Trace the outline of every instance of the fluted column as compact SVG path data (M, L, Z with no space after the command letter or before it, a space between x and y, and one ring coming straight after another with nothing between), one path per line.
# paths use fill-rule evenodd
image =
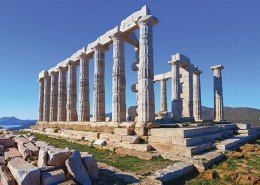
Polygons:
M153 25L157 23L157 19L151 16L146 16L138 21L138 23L140 30L139 46L140 50L139 55L138 86L138 125L136 126L140 127L145 126L146 123L153 122L155 118L154 85L153 81L154 75L153 49Z
M50 73L51 77L51 86L50 103L50 120L49 120L50 122L57 121L57 115L58 107L57 109L58 99L58 73L54 71L53 71Z
M100 44L98 44L93 48L94 52L94 83L93 106L93 120L98 122L99 121L105 121L105 83L104 79L105 73L105 51L104 47Z
M211 70L213 70L214 78L214 120L217 121L223 121L224 119L224 113L223 96L222 78L221 70L225 68L221 65L218 65L216 66L211 67Z
M202 72L199 70L195 70L193 76L193 114L195 121L202 121L202 117L201 102L201 89L200 80L200 76Z
M62 67L59 67L58 72L59 74L58 79L58 113L57 120L60 121L66 121L66 112L67 94L67 86L66 77L67 69Z
M122 33L118 32L112 36L113 44L113 61L112 84L112 121L115 122L122 122L126 121L126 102L125 95L126 97L125 90L126 86L125 73L125 63L124 42Z
M181 107L180 87L180 69L179 62L177 61L170 61L169 63L171 66L172 77L171 81L171 85L172 103L172 115L174 120L176 121L180 121L182 116Z
M66 109L67 107L67 121L76 121L78 120L77 111L77 93L76 76L76 64L72 61L71 60L68 64L68 89L67 104Z
M44 75L44 95L43 110L43 121L45 122L49 122L50 105L50 77L47 70L46 72L45 70Z
M79 82L80 80L79 89L79 121L83 122L84 121L89 121L90 119L90 111L89 92L89 57L85 55L81 55L80 58L80 77Z
M162 112L167 112L167 92L166 85L167 79L162 79L160 82L160 108Z
M38 121L41 121L39 122L43 121L43 116L44 104L43 106L44 102L44 80L45 79L41 78L39 80L39 114Z

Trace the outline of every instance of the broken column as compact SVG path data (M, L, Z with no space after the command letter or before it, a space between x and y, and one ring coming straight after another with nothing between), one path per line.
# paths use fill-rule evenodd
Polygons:
M114 62L113 62L112 83L112 121L115 122L122 122L126 121L126 101L125 97L126 95L125 91L126 87L125 70L125 63L124 42L123 37L124 37L123 33L119 32L117 32L112 36L113 44L113 58Z
M57 121L66 121L66 111L67 93L67 88L66 75L67 69L64 67L59 67L58 70L59 75L58 78L58 110Z
M167 112L167 94L166 85L167 79L164 79L160 80L160 108L161 112Z
M93 106L93 121L105 121L105 83L104 79L105 71L105 50L104 46L98 43L97 44L93 49L94 51L94 83Z
M156 18L150 15L143 16L138 22L138 25L140 29L139 47L140 49L139 51L138 78L138 122L137 127L144 127L148 122L153 122L155 118L154 85L153 81L154 75L153 49L153 27L158 21ZM141 135L143 134L138 134Z
M53 121L57 121L57 107L58 101L57 103L58 99L57 100L58 92L58 75L56 71L52 71L51 73L50 71L51 81L51 85L50 102L50 117L49 121L51 122Z
M90 119L90 111L89 92L89 56L85 55L82 55L78 58L80 58L80 79L79 92L79 114L79 121L83 122L84 121L89 121Z
M200 70L196 69L195 70L193 74L193 114L195 121L202 121L202 117L201 102L201 89L200 80L200 76L202 72Z
M49 122L50 105L50 78L48 72L49 71L44 71L44 95L43 110L43 121L45 122Z
M76 109L77 103L77 93L76 76L76 65L74 61L69 61L68 66L68 88L67 105L67 121L76 121L78 120L77 111L77 107Z
M211 70L213 70L214 80L214 121L218 121L216 122L223 121L224 119L224 115L223 100L223 96L222 79L221 70L224 69L224 66L221 65L211 66Z
M41 78L39 80L39 114L38 121L43 121L43 113L44 107L43 109L44 104L43 106L44 102L44 80L45 79Z

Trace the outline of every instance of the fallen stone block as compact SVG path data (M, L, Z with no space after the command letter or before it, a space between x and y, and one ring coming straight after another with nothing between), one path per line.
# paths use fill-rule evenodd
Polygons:
M0 145L0 155L3 155L4 153L4 146L2 145Z
M96 139L98 140L94 140L96 141L92 144L100 146L105 146L106 145L106 141L100 139Z
M136 134L135 136L123 136L122 138L122 142L125 143L134 144L138 144L139 142L139 138Z
M236 127L239 129L244 129L242 130L246 129L250 129L251 128L251 124L247 123L235 123Z
M3 145L4 149L6 147L13 147L14 145L14 141L12 139L8 138L0 138L0 144Z
M18 144L23 145L30 142L27 138L23 137L19 136L21 137L17 137L16 136L15 141L18 145L20 145Z
M0 166L0 177L2 185L16 185L16 182L14 178L9 170L6 166Z
M5 151L4 156L5 160L9 160L16 157L22 157L22 156L19 151L15 148L13 147L9 147L11 148L5 148Z
M52 185L61 183L65 181L66 180L65 178L65 174L63 170L64 169L59 169L55 170L47 171L41 173L41 185Z
M66 166L69 173L73 176L76 181L82 184L87 185L91 185L91 181L88 173L83 163L80 155L80 152L77 150L72 153L72 154L66 161Z
M99 175L99 171L97 162L95 158L94 159L93 155L85 154L86 153L81 153L81 155L82 161L91 179L94 180L98 179Z
M39 148L43 147L47 145L47 143L42 141L37 141L36 140L35 145Z
M48 160L47 164L51 166L59 167L63 167L65 165L65 161L69 158L71 152L68 150L56 148L51 148L49 149L48 150Z
M28 139L30 141L34 143L35 141L36 143L36 139L35 136L31 135L33 136L29 136Z
M132 144L122 143L118 143L119 146L125 148L134 150L145 151L151 151L153 149L151 145L147 144Z
M38 156L39 152L38 146L37 148L33 143L29 142L29 143L24 144L25 147L31 151L34 156Z
M8 163L8 167L11 173L16 180L18 184L19 185L40 185L40 172L39 168L36 167L25 161L21 158L19 157L18 157L11 159Z
M37 165L39 168L42 167L47 166L48 157L48 153L47 148L43 147L41 147L41 149L39 151L39 155Z
M30 157L32 156L32 152L27 148L22 145L23 144L18 143L17 148L18 146L18 150L22 156L24 160L26 160Z

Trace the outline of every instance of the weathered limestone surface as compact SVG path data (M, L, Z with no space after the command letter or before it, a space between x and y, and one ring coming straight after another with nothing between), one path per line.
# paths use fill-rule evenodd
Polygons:
M202 72L200 70L196 70L193 75L193 113L195 121L201 121L202 119L201 100L201 93L200 80L200 76Z
M78 120L77 109L76 110L77 104L77 87L76 83L77 79L76 74L76 64L72 61L71 60L68 66L68 89L67 104L66 109L67 107L67 121L76 121Z
M222 81L222 77L221 70L225 68L221 65L219 65L211 67L211 70L213 70L214 78L214 120L217 121L223 121L224 119L224 115L223 94Z
M16 182L14 178L7 167L5 166L0 166L0 177L2 185L16 185Z
M125 90L126 86L125 73L124 44L123 37L124 37L123 33L117 32L119 33L115 33L112 37L113 43L113 58L114 62L113 63L112 84L112 121L115 122L119 122L126 121L126 102L125 97L126 95Z
M44 81L41 77L41 79L39 79L39 115L38 119L39 121L43 121L43 116L44 106L43 108L44 104Z
M44 74L44 94L43 109L43 121L47 122L49 121L50 107L50 79L49 75L47 71L45 71Z
M19 151L15 148L13 147L9 147L11 148L5 148L5 153L4 154L5 160L9 160L16 157L22 157L22 156Z
M92 156L94 155L84 154L86 153L81 153L81 155L82 161L91 179L94 180L99 178L99 170L96 159Z
M12 139L8 138L0 138L0 144L4 147L10 147L14 146L14 141Z
M160 81L160 110L163 112L167 112L167 96L166 92L167 94L166 83L167 79L164 79Z
M78 182L85 185L91 185L91 181L88 173L84 166L83 161L82 163L80 152L76 150L72 154L66 161L66 166L68 171L75 179Z
M105 56L104 51L105 53L105 49L102 45L98 44L93 48L94 52L94 85L93 104L93 120L96 121L105 121L105 81L104 77L105 73Z
M17 142L17 144L23 145L27 143L30 143L30 141L26 138L22 136L17 137L15 138L15 142Z
M57 120L60 121L66 121L66 110L67 96L67 92L66 75L66 68L60 67L58 69L59 74L58 81L58 113Z
M19 185L40 185L40 172L39 168L36 167L25 161L21 158L19 157L18 157L11 159L8 163L8 167L11 173L14 177Z
M55 169L57 170L46 171L42 173L41 174L41 185L49 185L58 184L63 182L67 179L65 179L65 174L63 170L64 169Z
M80 97L79 102L80 103L79 110L79 121L89 121L90 119L90 111L89 92L89 57L85 55L82 55L80 58L80 81L79 94L80 92L79 99Z
M48 153L47 148L43 147L41 147L39 151L39 155L37 165L38 167L42 167L47 166L48 157Z
M70 151L64 149L54 148L50 148L48 151L48 160L47 164L51 166L59 167L63 167L65 163L65 162L68 158L70 155Z
M17 145L18 149L18 150L21 154L24 160L26 160L30 157L32 156L32 152L27 148L23 146L23 145L18 143Z
M30 142L23 145L30 150L34 156L38 156L39 152L39 149L32 143Z
M5 165L6 165L5 159L4 156L0 156L0 166ZM2 153L2 155L3 155L3 154Z

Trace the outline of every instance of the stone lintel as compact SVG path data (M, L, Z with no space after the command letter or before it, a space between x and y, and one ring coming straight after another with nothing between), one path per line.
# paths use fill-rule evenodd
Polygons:
M224 69L224 66L222 65L216 65L214 66L213 66L209 69L213 70L217 69L220 70Z
M174 55L172 55L172 60L167 63L172 64L176 62L179 62L181 66L188 65L192 64L190 63L190 59L184 55L179 53L178 53Z
M44 70L40 72L39 75L38 81L39 81L45 77L47 77L45 76L49 74L48 73L48 71ZM46 74L46 73L47 73L47 74Z
M154 81L153 79L154 82L163 80L167 80L167 79L171 78L171 70L170 72L162 73L163 74L158 74L154 76Z
M137 25L144 23L150 24L154 26L155 25L159 23L159 20L155 17L151 15L146 15L144 16L140 19L137 21L136 20L136 24L139 24Z

